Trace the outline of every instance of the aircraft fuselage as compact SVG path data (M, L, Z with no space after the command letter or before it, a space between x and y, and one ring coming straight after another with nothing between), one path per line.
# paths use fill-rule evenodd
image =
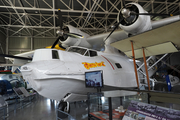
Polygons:
M34 54L33 61L21 67L21 71L24 77L32 86L38 93L42 95L51 99L60 100L68 93L83 94L85 95L88 92L96 91L96 89L90 88L85 88L85 72L92 71L102 70L103 72L104 87L101 90L105 90L109 88L130 87L132 88L137 87L137 83L136 83L133 64L129 60L126 56L119 54L110 54L87 49L87 48L77 48L75 47L69 51L65 51L50 49L40 49L36 50ZM74 48L77 51L73 51Z

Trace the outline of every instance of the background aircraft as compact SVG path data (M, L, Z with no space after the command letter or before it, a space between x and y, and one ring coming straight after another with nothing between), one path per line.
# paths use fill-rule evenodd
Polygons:
M18 75L7 73L8 74L3 73L5 74L0 74L0 95L2 95L5 100L7 99L11 99L16 97L16 95L13 90L13 88L23 87L27 88L27 86L25 82L26 81L22 81L24 80Z

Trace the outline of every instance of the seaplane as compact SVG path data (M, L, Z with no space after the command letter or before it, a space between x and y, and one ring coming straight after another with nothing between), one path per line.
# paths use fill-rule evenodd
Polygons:
M156 28L157 29L171 23L179 21L180 19L179 15L170 17L157 21L151 21L150 15L161 15L149 13L142 8L139 4L135 3L127 3L119 12L117 18L118 23L115 27L112 32L93 36L89 36L89 35L70 25L66 25L63 29L62 17L60 9L58 12L58 16L60 20L60 31L56 32L60 35L54 43L51 48L38 49L34 51L33 57L31 62L21 66L21 71L24 79L30 83L33 89L37 91L41 95L51 99L60 101L59 106L61 110L69 112L69 102L82 100L87 98L87 92L92 92L97 90L85 86L85 73L92 71L102 71L103 84L102 91L109 90L116 90L127 87L130 88L137 88L137 83L136 81L133 63L125 54L119 51L119 50L112 46L112 44L116 44L116 42L122 41L137 35L142 35ZM58 42L59 40L62 46L66 48L66 51L59 50L53 49ZM123 30L115 31L118 26ZM161 40L161 44L165 41ZM103 49L105 51L99 51Z

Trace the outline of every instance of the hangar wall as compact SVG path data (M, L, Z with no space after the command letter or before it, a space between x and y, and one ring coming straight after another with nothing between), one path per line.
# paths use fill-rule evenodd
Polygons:
M34 38L34 49L43 48L47 46L49 46L53 45L54 41L58 38Z
M8 48L8 54L15 55L13 54L18 54L24 52L30 51L31 49L31 39L27 37L9 37Z
M8 54L15 55L13 54L17 54L29 51L40 48L43 48L47 46L51 46L56 39L57 38L53 38L39 37L34 38L32 37L9 37L8 48Z
M6 52L6 36L1 32L0 33L0 54L5 54ZM0 57L0 63L5 63L5 61L4 57ZM0 31L3 31L1 28L0 27Z

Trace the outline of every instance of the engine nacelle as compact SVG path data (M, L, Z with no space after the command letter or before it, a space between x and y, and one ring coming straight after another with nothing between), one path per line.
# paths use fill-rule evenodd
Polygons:
M75 33L83 36L83 38L79 38L67 37L64 39L60 39L60 42L63 44L61 45L74 46L78 46L85 47L89 48L92 47L86 40L86 39L89 35L72 26L70 25L66 25L67 28L69 33Z
M130 15L129 17L124 19L119 26L120 26L120 28L127 32L129 34L135 35L136 34L147 31L148 30L152 29L151 20L149 15ZM131 10L129 11L133 11L137 13L146 13L148 12L144 10L139 4L135 3L130 3L126 5L126 9ZM117 22L118 20L118 23L121 18L119 17L122 17L121 9L120 12L118 13Z

